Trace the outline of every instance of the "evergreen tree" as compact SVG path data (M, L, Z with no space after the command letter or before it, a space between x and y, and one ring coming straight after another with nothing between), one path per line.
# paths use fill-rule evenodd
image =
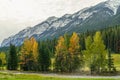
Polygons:
M115 59L112 58L110 50L107 51L109 51L108 54L108 72L113 73L111 72L115 73L116 71L116 67L115 69L114 64L113 60Z
M0 67L2 67L2 63L3 65L1 58L0 60Z
M38 62L40 70L41 71L48 71L51 63L50 54L49 49L47 47L45 42L41 42L39 45L39 51L38 58Z
M16 51L16 47L14 45L10 44L10 50L8 56L7 65L7 69L10 70L17 70L18 64L17 55Z

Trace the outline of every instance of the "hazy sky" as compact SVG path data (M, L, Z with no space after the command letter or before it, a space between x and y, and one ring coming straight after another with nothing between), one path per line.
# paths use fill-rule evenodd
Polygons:
M0 0L0 44L2 40L10 36L11 35L13 35L26 27L32 26L37 24L51 16L54 16L59 17L67 13L71 14L78 11L83 8L96 5L98 3L103 1L107 1L105 0Z

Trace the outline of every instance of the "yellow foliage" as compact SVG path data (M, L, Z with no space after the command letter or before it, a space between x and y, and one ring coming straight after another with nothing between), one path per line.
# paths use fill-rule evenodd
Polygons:
M37 61L38 53L38 44L36 40L34 40L36 39L32 37L31 39L32 47L33 57L35 61Z
M58 41L58 43L56 47L56 53L60 53L60 52L65 50L66 49L65 40L63 36L61 36Z
M6 56L4 52L1 52L0 55L0 59L2 60L2 64L6 64Z
M62 53L59 51L63 51L62 52L66 50L70 52L72 54L76 53L79 49L80 47L79 42L79 38L77 34L77 33L74 32L71 38L70 37L70 41L69 45L68 43L69 47L68 49L67 46L65 42L65 40L63 36L59 37L57 46L56 47L56 53Z
M21 54L20 59L24 62L22 63L26 63L27 60L32 60L36 62L37 62L38 50L38 44L34 37L29 38L31 39L25 39L25 40L21 49Z
M76 50L78 50L80 48L79 43L79 38L77 34L77 33L74 32L71 38L70 37L70 42L69 49L70 53L74 54Z

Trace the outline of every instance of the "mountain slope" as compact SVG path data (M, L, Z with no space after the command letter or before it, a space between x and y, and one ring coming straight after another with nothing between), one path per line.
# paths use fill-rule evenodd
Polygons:
M82 32L84 32L88 30L97 30L113 25L119 25L120 23L120 0L109 0L105 2L103 2L95 6L88 8L83 9L73 14L66 14L63 16L59 18L55 17L54 16L49 18L43 22L33 27L30 27L23 30L19 32L19 33L4 40L1 45L2 47L5 46L9 46L10 42L13 44L17 45L15 46L21 45L26 37L30 38L30 37L34 36L37 40L41 39L42 40L49 38L57 37L64 34L65 33L72 33L73 31L81 33Z

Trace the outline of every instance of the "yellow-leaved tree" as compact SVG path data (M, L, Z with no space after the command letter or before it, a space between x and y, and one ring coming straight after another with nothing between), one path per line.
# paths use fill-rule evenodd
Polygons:
M32 44L32 50L31 48L33 55L34 61L37 62L38 56L38 43L35 39L35 38L32 37L30 40Z
M26 38L21 48L20 59L20 64L22 69L25 70L34 70L35 68L34 67L37 62L38 58L37 59L38 53L38 44L34 37L29 38L31 39Z
M65 71L65 55L67 51L67 48L65 44L65 40L63 36L62 36L60 37L59 38L58 43L56 47L56 51L55 54L56 52L55 59L55 70L57 71L61 71L61 72Z
M2 67L2 70L3 68L6 63L6 54L3 52L1 52L0 55L0 67Z

